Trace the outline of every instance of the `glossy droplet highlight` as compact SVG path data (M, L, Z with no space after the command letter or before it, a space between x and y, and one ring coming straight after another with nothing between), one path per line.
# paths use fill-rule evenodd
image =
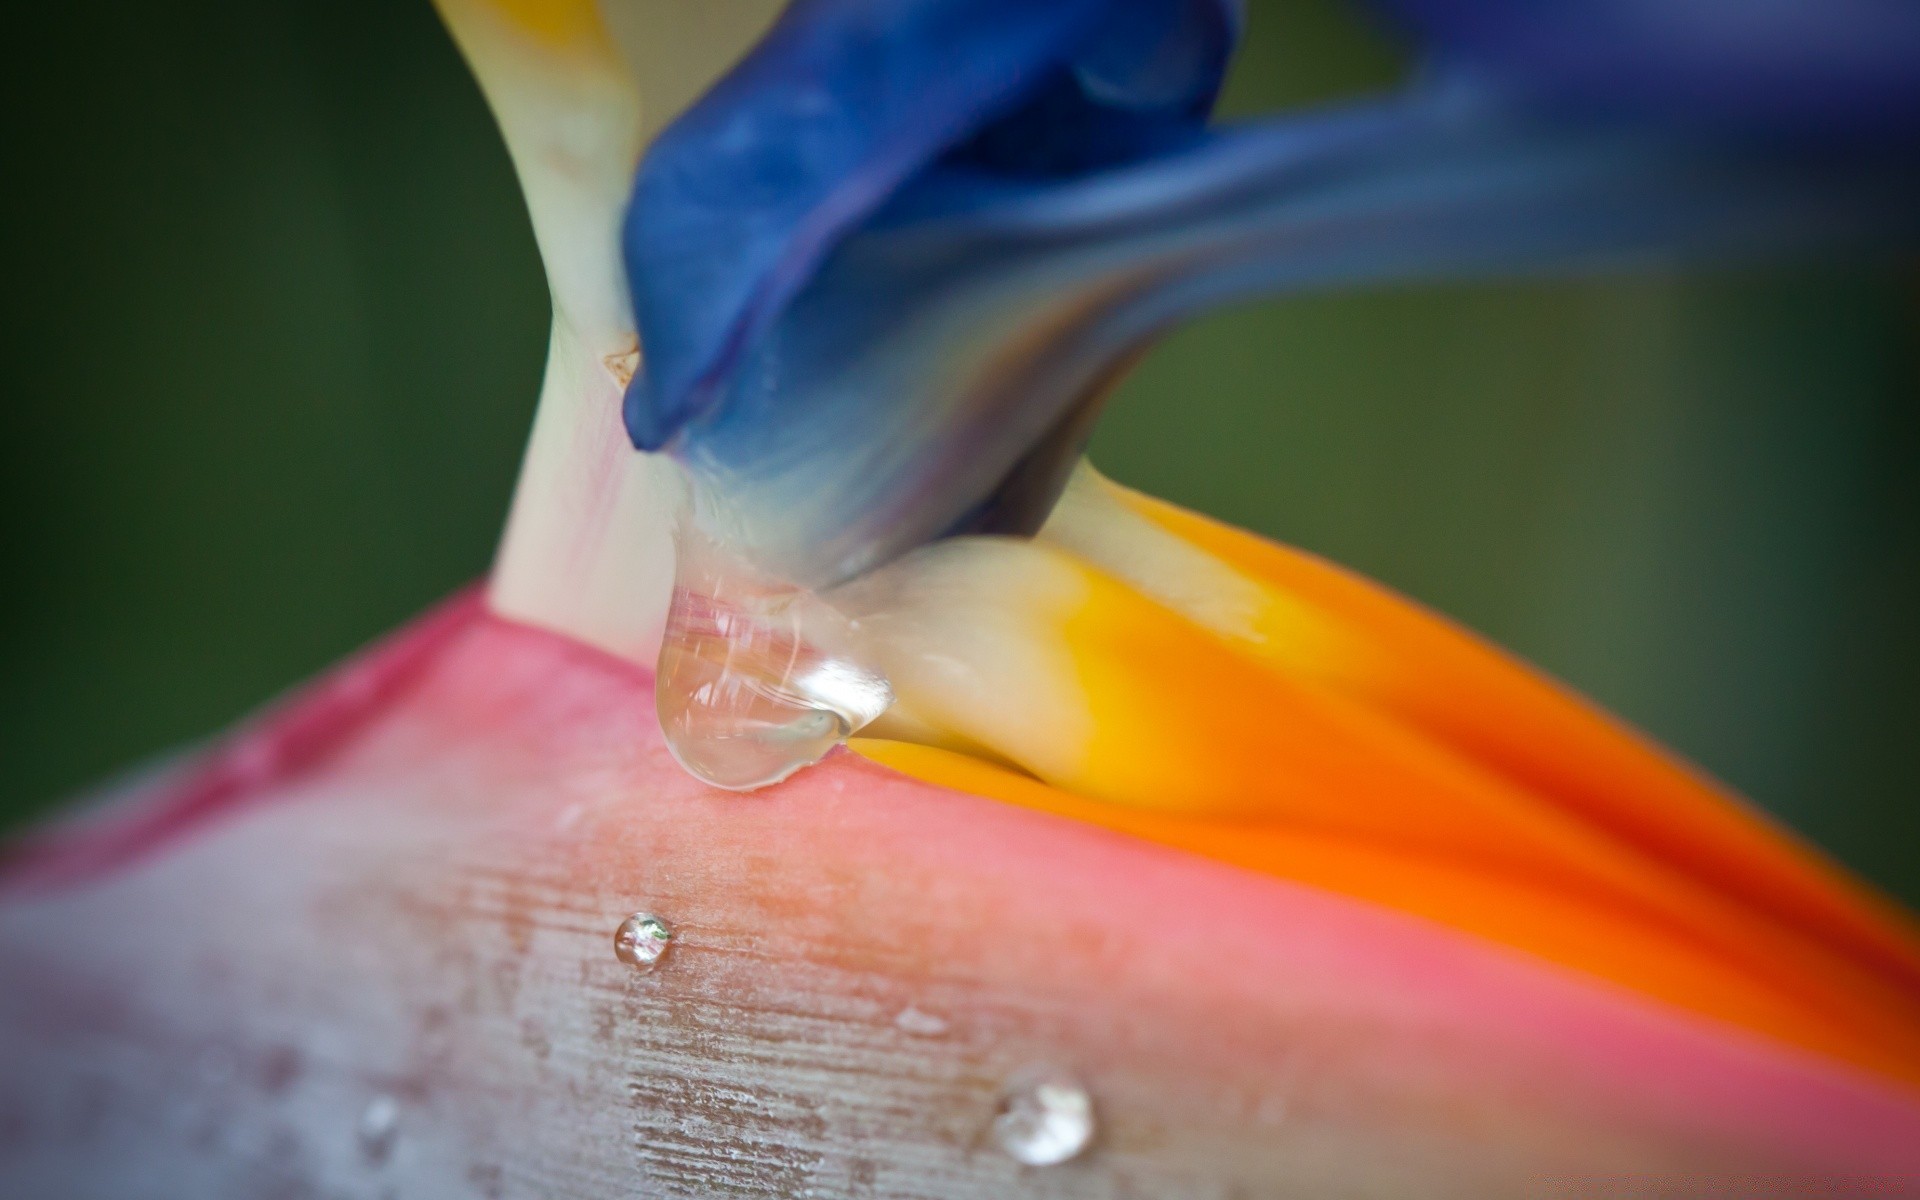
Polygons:
M668 949L674 935L670 927L658 917L646 912L637 912L625 919L615 931L614 946L616 959L642 972L651 972Z
M991 1129L996 1141L1011 1158L1027 1166L1048 1166L1063 1163L1081 1154L1091 1142L1096 1128L1093 1100L1083 1085L1066 1072L1038 1066L1015 1075L1004 1091Z
M385 1162L391 1155L398 1139L400 1114L399 1103L391 1096L382 1094L369 1101L356 1124L356 1139L363 1155L371 1162L377 1164Z
M846 738L884 712L894 698L885 678L861 664L853 650L857 625L807 591L769 579L727 553L689 521L684 521L677 539L676 583L656 674L656 707L668 746L681 765L702 781L728 790L750 790L772 784L817 761Z
M910 1005L896 1014L893 1023L900 1031L917 1037L940 1037L949 1031L949 1023L943 1017L914 1006Z

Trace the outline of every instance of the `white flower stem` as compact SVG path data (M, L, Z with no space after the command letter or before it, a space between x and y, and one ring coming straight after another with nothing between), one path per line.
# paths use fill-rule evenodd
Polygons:
M619 229L634 167L647 140L755 41L779 7L778 0L732 0L721 6L677 0L628 0L603 12L590 0L439 0L439 6L494 111L520 179L552 294L554 314L548 361L530 442L487 595L494 610L650 665L656 655L672 580L671 527L678 505L677 471L633 450L621 425L621 395L639 360L619 250Z

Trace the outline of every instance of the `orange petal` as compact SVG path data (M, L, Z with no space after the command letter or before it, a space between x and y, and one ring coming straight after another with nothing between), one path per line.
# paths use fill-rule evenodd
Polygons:
M1339 650L1294 654L1281 637L1266 644L1271 659L1362 698L1478 761L1489 769L1747 903L1868 957L1911 984L1920 984L1920 928L1911 915L1867 889L1796 838L1584 699L1441 617L1332 564L1134 492L1115 489L1132 509L1288 597L1290 605L1311 612L1340 638Z
M1059 789L1019 793L1046 808L1421 914L1672 1003L1909 1079L1920 1079L1920 956L1910 921L1818 857L1601 713L1455 626L1337 569L1105 484L1082 478L1039 543L984 542L940 548L910 566L871 620L891 654L886 665L917 728L894 725L875 732L984 752ZM1005 772L974 774L955 760L897 748L883 756L909 772L1009 799Z

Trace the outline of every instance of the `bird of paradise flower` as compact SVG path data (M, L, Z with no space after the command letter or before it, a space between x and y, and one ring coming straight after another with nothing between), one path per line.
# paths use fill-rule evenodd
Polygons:
M231 1154L149 1127L118 1162L74 1162L74 1138L20 1139L9 1171L105 1191L134 1175L242 1194L278 1161L308 1184L384 1172L419 1190L662 1194L1495 1194L1913 1189L1920 1184L1920 945L1911 920L1630 732L1475 638L1340 569L1117 487L1076 462L1100 389L1137 342L1183 312L1250 288L1872 242L1910 232L1916 19L1891 5L1775 5L1761 39L1721 6L1405 4L1401 15L1454 53L1454 68L1403 97L1238 134L1203 126L1238 20L1227 5L801 0L760 37L770 13L447 0L519 164L554 291L554 338L540 417L501 561L489 585L102 819L22 848L0 937L33 972L4 1025L36 1088L156 1104L165 1063L200 1062L208 1103L259 1096L262 1114L227 1120L281 1140ZM855 620L898 702L854 748L759 798L719 796L682 776L642 717L667 604L677 469L625 449L626 434L685 468L709 534ZM1039 1063L1085 1084L1101 1117L1091 1152L1048 1175L996 1154L986 1131L1004 1085ZM598 947L617 916L643 903L677 925L664 967L640 979ZM101 973L137 969L155 982L125 1013L69 1008ZM712 41L648 43L674 21L714 25ZM58 937L78 924L102 931L82 961ZM111 917L135 912L181 933L157 940ZM243 802L249 814L206 829L192 819ZM632 196L630 163L659 129Z

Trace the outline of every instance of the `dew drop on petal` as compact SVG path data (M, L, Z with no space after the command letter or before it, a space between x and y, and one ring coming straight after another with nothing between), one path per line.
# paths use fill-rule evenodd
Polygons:
M902 1032L918 1037L940 1037L950 1030L948 1021L939 1015L928 1012L910 1004L894 1016L893 1025Z
M368 1102L356 1125L356 1138L362 1153L369 1161L377 1164L386 1161L391 1155L398 1137L400 1112L398 1102L391 1096L382 1093Z
M1030 1068L1012 1077L1003 1093L991 1130L997 1143L1013 1160L1028 1166L1051 1166L1071 1160L1087 1148L1095 1134L1095 1117L1092 1099L1086 1088L1069 1074L1052 1068Z
M692 775L716 787L743 791L774 784L816 761L892 705L892 692L885 678L861 664L853 652L854 623L807 591L766 578L724 550L688 520L677 537L676 581L656 674L656 707L669 750Z
M615 931L614 940L615 955L619 961L641 972L651 972L667 949L674 935L670 927L658 917L646 912L637 912L625 919Z

